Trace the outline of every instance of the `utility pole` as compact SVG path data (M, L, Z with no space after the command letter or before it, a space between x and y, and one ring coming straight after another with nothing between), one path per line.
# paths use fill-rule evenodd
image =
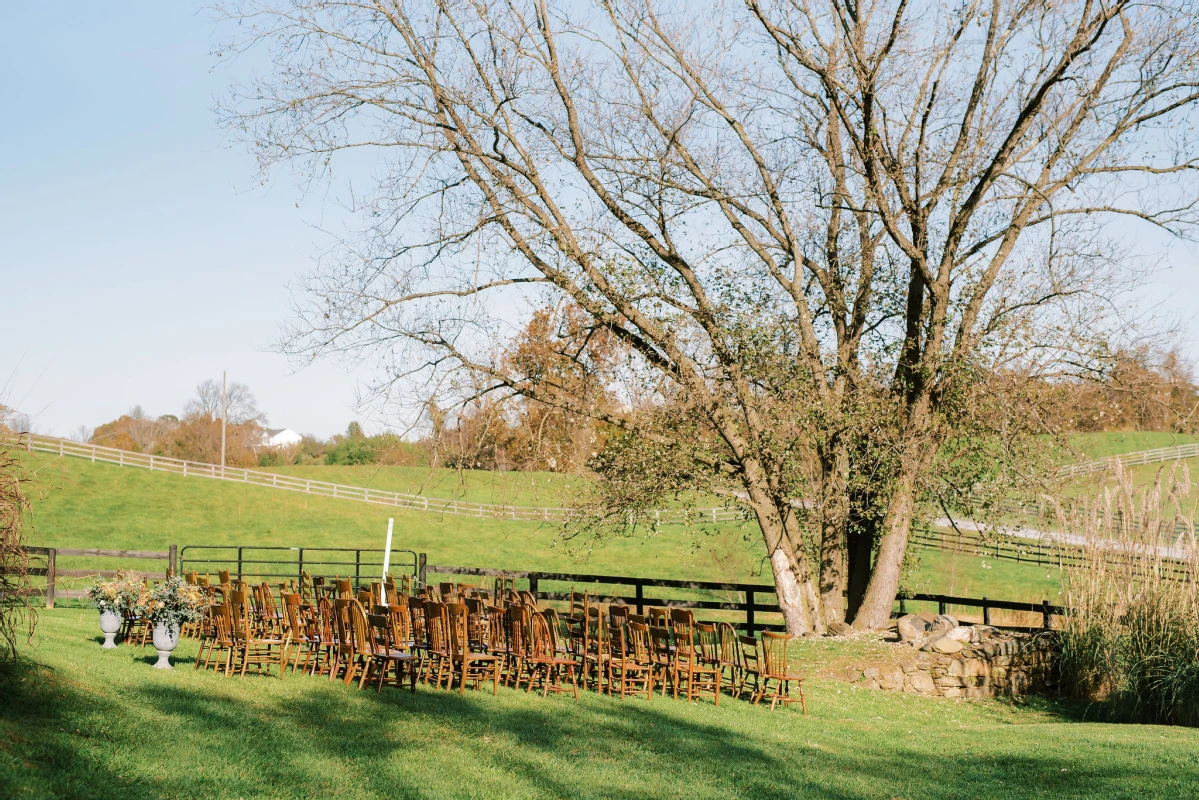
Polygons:
M226 428L227 406L227 371L223 371L222 384L221 436L221 473L222 479L225 475L226 455Z

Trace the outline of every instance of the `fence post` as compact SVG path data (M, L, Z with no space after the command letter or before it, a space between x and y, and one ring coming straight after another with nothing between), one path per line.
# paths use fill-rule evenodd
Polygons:
M241 581L242 579L242 553L243 549L240 545L237 549L237 570L238 580Z
M355 590L359 589L360 579L360 570L361 566L360 562L361 554L361 549L355 551Z
M538 598L538 578L536 574L530 574L528 579L529 585L529 590L536 600Z
M747 635L753 637L755 630L754 601L754 591L751 589L746 589L746 625Z
M644 605L643 601L644 597L644 585L642 581L638 580L635 583L635 596L637 612L638 615L644 615Z
M304 568L304 548L299 548L297 580L302 587L302 579Z
M1049 601L1044 599L1042 602L1043 626L1046 630L1051 628L1051 615Z
M170 544L168 550L168 576L179 574L176 568L177 560L177 544Z
M987 598L984 596L982 599L983 603L982 607L983 613L983 625L991 625L990 616L990 609L987 603Z
M902 595L898 598L899 602L899 612L901 616L907 615L906 608L905 599Z
M56 563L56 548L49 548L47 560L46 607L48 609L53 609L55 601Z
M418 580L421 587L427 585L426 580L427 557L425 553L423 552L418 554Z
M939 615L946 615L946 603L942 600L938 600Z

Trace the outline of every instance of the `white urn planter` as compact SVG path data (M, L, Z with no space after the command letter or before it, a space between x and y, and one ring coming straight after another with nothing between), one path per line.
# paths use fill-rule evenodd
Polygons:
M170 660L170 654L177 647L180 629L178 623L169 624L159 622L154 625L152 637L152 642L159 656L158 660L153 666L158 669L173 669Z
M120 629L122 622L122 615L108 609L100 612L100 628L106 639L101 648L108 649L116 648L115 637Z

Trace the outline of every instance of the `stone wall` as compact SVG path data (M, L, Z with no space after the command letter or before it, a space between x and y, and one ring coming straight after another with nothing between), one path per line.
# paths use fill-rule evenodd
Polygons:
M934 625L922 636L912 637L892 646L893 663L884 665L868 665L851 671L850 678L866 688L908 692L934 696L976 698L1043 693L1053 688L1053 637L1051 633L1023 634L1002 631L986 626L960 626L950 617L936 617ZM901 639L905 631L902 624L899 628Z

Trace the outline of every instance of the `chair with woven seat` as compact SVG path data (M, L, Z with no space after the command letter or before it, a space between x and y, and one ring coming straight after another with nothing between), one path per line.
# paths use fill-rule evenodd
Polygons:
M627 695L635 696L643 693L648 701L652 700L653 686L652 670L653 666L650 654L648 626L643 623L630 622L618 627L613 627L611 631L611 657L609 661L609 683L610 693L617 693L622 699Z
M501 656L479 651L472 647L470 612L467 604L449 604L447 608L449 618L450 644L450 657L451 663L459 678L459 693L464 692L467 681L473 681L476 688L486 679L493 681L493 695L498 694L498 689L501 665Z
M543 698L550 692L557 694L569 691L578 699L577 663L574 659L557 655L549 626L542 614L538 612L532 612L529 616L530 623L529 654L528 661L532 668L526 693L530 692L535 682L540 678ZM570 679L570 689L561 685L564 675Z
M762 686L755 696L754 703L758 703L766 696L771 697L771 710L778 703L800 702L804 714L806 714L806 702L802 688L803 676L790 670L787 657L788 643L795 638L791 634L763 631L761 635L761 644L762 666L761 670ZM798 697L791 697L792 683L798 690ZM772 692L771 687L772 681L774 685Z

